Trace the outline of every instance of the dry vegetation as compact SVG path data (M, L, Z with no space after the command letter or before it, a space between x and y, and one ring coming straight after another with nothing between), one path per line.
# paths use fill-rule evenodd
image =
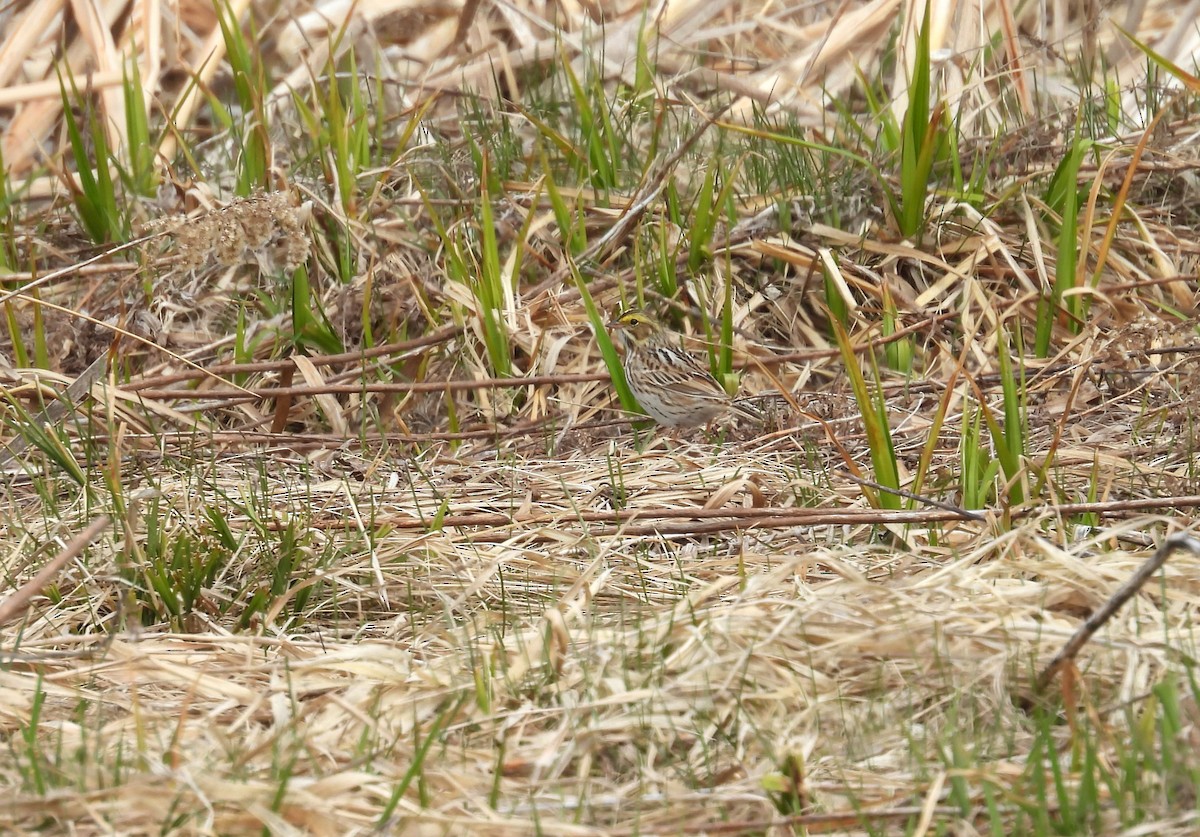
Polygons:
M1146 58L1117 23L1186 71L1200 53L1196 16L1170 0L1107 4L938 0L926 35L933 60L932 184L926 194L887 135L919 101L920 5L897 1L797 4L745 1L281 4L40 0L0 8L0 122L6 178L0 204L4 497L0 526L6 596L0 602L0 828L4 833L189 834L1196 833L1200 740L1194 620L1200 601L1200 555L1175 554L1039 693L1038 675L1079 626L1127 581L1166 535L1188 530L1200 499L1196 473L1197 95ZM594 318L636 300L670 312L699 352L726 333L744 392L775 395L771 422L673 438L629 420L613 393ZM886 428L872 422L871 396L886 400ZM889 495L881 455L908 496Z

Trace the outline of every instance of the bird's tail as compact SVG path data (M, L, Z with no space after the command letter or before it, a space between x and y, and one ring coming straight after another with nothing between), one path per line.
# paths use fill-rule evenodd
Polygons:
M776 393L765 393L757 395L735 398L731 406L734 412L746 418L763 424L771 417L777 420L781 413L786 415L790 408L786 400Z
M755 422L761 423L765 420L765 416L763 412L746 398L742 397L734 400L731 404L732 411L742 417Z

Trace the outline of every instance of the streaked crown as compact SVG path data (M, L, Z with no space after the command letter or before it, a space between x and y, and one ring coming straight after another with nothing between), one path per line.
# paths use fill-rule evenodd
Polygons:
M631 309L623 312L609 322L608 326L618 340L627 347L631 344L638 345L654 344L662 340L665 334L665 327L658 322L653 316L640 309Z

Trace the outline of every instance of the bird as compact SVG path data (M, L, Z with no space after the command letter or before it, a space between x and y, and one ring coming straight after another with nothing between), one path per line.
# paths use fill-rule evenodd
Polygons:
M762 415L745 404L733 400L702 363L681 347L679 335L642 309L631 309L618 314L608 324L608 328L624 355L623 368L629 388L644 411L659 424L668 428L696 427L709 424L730 411L756 421L762 421Z

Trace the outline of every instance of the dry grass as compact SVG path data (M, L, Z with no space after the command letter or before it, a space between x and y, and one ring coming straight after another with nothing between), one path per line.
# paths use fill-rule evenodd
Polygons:
M1188 70L1200 35L1169 1L1110 6L1092 25L1061 4L943 3L932 38L949 112L986 149L988 215L942 191L930 199L928 235L904 240L881 209L884 186L851 160L820 158L822 194L807 198L796 181L738 194L712 240L704 272L687 269L688 249L646 256L686 235L665 208L668 183L687 191L723 136L746 166L773 153L761 125L836 146L861 140L827 102L865 112L856 76L883 80L898 115L908 100L902 63L915 34L892 24L911 3L777 4L697 1L606 6L603 27L593 4L358 4L353 10L253 7L271 90L275 197L234 200L235 142L200 96L234 97L215 12L204 4L71 4L66 25L48 2L0 10L0 127L12 201L3 220L7 351L43 340L49 368L5 368L3 570L11 598L0 602L0 829L6 833L339 834L1052 833L1117 833L1138 823L1158 834L1194 834L1198 731L1195 616L1200 600L1200 557L1181 553L1098 633L1046 694L1033 694L1037 675L1086 617L1118 590L1165 535L1190 528L1199 501L1195 464L1196 119L1184 93L1140 150L1132 127L1084 162L1080 292L1092 300L1080 329L1058 317L1045 360L1021 350L1025 502L963 512L960 444L980 403L1002 417L998 354L1018 326L1030 333L1059 253L1043 219L1045 184L1069 141L1087 59L1126 115L1146 101L1145 60L1108 22L1114 19ZM780 394L792 406L772 424L680 439L630 427L617 408L532 150L538 83L569 64L581 78L594 61L605 91L634 87L640 32L658 47L651 96L675 125L655 160L695 139L695 153L611 191L569 186L589 233L588 290L602 308L634 298L658 264L679 269L678 302L694 332L730 286L743 391ZM88 244L68 200L72 183L53 59L60 51L109 117L121 112L122 56L136 53L156 114L175 114L159 150L172 168L157 196L124 207L146 239L130 250ZM326 168L288 154L305 126L287 90L312 104L342 24L343 44L388 95L374 104L394 143L419 112L421 127L372 186L348 200ZM511 341L512 377L494 375L479 296L448 268L447 240L480 245L471 213L482 191L463 139L477 129L468 100L494 120L491 166L509 128L529 169L510 172L494 202L501 252L524 254L522 281L500 305ZM916 355L908 372L881 372L902 481L937 502L889 512L872 505L869 442L828 322L833 297L848 303L851 340L863 360L908 337ZM314 297L344 352L292 342L294 290L266 277L308 255ZM107 513L110 529L34 579L81 529ZM1063 809L1092 774L1106 778L1077 828ZM437 230L441 206L460 212L461 240ZM339 282L339 242L353 241L352 275ZM649 158L650 131L636 122L629 141ZM901 311L898 336L880 327L890 300ZM107 119L111 148L125 147L124 121ZM1124 213L1111 211L1133 171Z

